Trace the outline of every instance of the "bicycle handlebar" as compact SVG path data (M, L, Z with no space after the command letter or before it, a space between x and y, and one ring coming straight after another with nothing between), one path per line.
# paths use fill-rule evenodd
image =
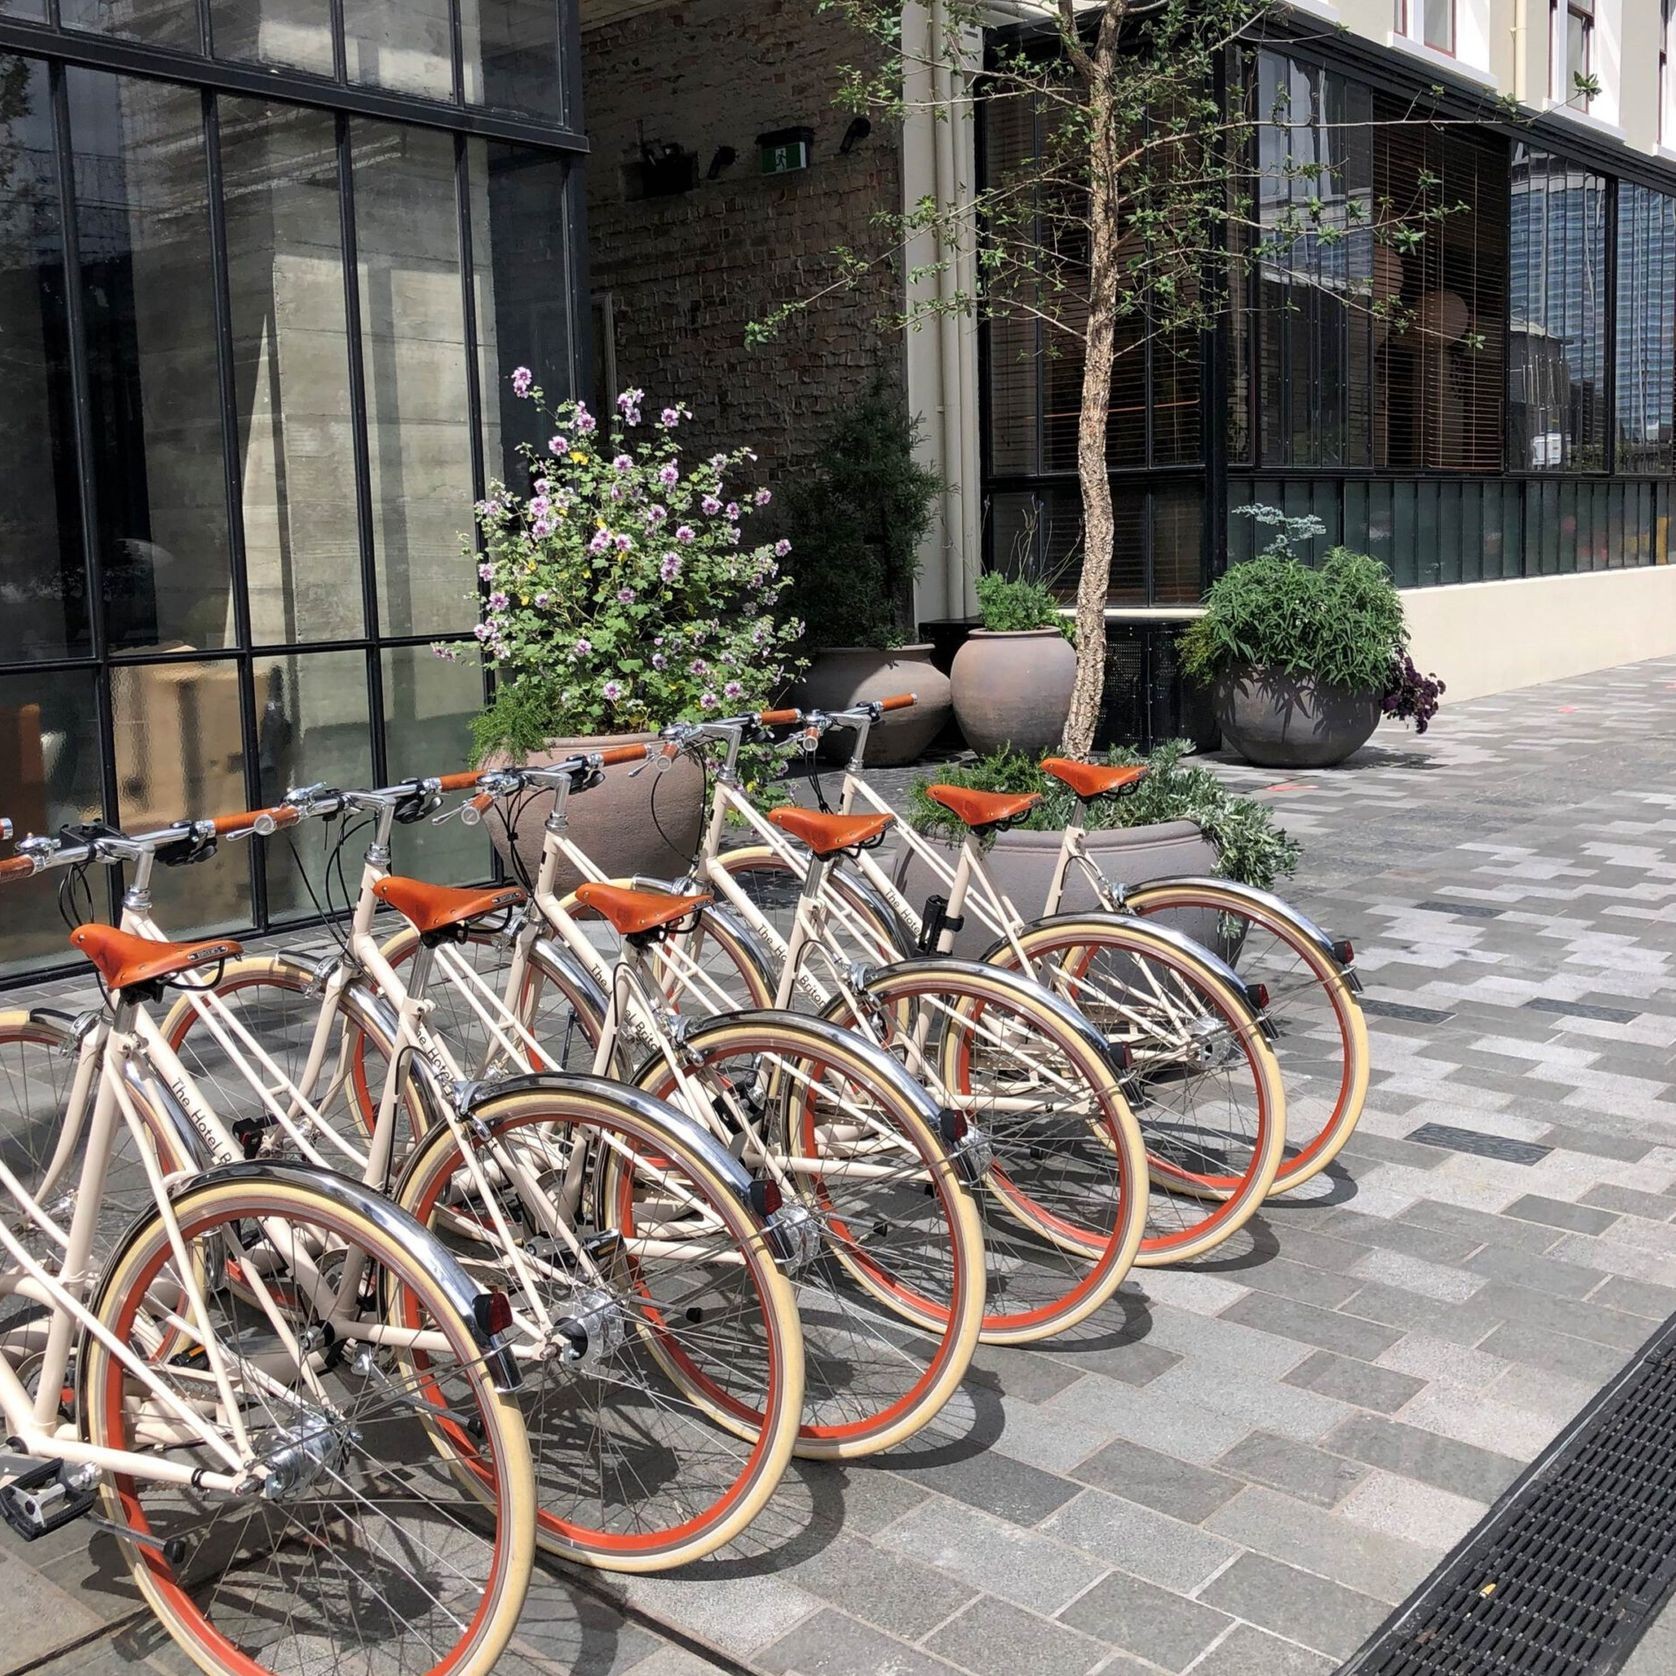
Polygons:
M217 837L247 830L264 834L299 823L302 817L301 809L283 802L269 808L245 811L218 816L206 823Z
M0 882L31 876L37 871L37 864L33 856L23 855L0 860Z

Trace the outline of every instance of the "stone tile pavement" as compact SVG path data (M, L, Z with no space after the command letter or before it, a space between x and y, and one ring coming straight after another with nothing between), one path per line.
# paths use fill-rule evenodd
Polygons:
M1339 1168L1191 1269L1144 1273L1074 1342L981 1354L963 1393L928 1436L880 1462L795 1468L774 1505L739 1547L675 1578L604 1581L603 1589L719 1650L707 1660L631 1622L555 1572L538 1581L526 1630L532 1668L674 1676L715 1668L825 1676L1077 1676L1167 1672L1209 1676L1327 1676L1439 1560L1676 1304L1676 663L1667 659L1448 707L1425 739L1389 727L1346 768L1286 776L1227 762L1217 771L1271 803L1306 851L1288 894L1357 947L1375 1043L1369 1109ZM134 1607L107 1541L71 1531L36 1549L0 1551L0 1592L30 1618L0 1656L0 1670L93 1671L169 1655ZM1521 1163L1414 1142L1425 1122L1532 1144ZM1628 1668L1648 1676L1676 1661L1676 1619L1657 1625Z

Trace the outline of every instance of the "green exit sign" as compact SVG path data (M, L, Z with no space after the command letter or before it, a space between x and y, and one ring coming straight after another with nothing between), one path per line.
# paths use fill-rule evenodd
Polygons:
M814 130L804 127L780 130L760 135L757 140L761 161L761 173L766 175L799 172L809 167Z

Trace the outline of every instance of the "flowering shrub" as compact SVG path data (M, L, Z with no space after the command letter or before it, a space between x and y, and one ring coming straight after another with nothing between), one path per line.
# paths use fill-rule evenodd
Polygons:
M553 428L544 452L523 444L531 479L527 497L496 483L475 510L483 550L477 573L484 587L476 635L497 675L496 697L474 727L478 756L501 750L521 759L555 736L653 730L670 722L761 708L775 697L791 672L789 649L802 627L771 614L788 580L779 573L789 542L747 544L744 531L752 514L770 503L769 490L742 485L755 453L744 447L696 461L683 455L679 434L689 410L677 403L646 420L641 390L624 391L608 427L578 401L549 408L527 368L512 373L514 393L540 406Z
M1422 675L1405 649L1395 655L1382 701L1382 711L1385 716L1401 721L1413 720L1416 734L1424 734L1438 710L1440 697L1446 690L1446 684L1434 674Z

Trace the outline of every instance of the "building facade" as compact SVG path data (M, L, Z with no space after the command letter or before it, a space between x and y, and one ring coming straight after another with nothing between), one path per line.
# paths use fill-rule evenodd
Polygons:
M477 615L468 538L472 505L534 417L506 395L505 370L527 361L560 399L576 387L585 355L578 32L574 7L545 0L5 0L0 5L0 445L0 811L23 832L100 818L136 826L271 801L291 783L370 783L461 762L484 687L475 659L436 660L432 639L469 641ZM212 863L161 878L160 918L173 930L265 924L316 911L304 872L282 842L225 846ZM11 973L66 958L52 877L7 891L0 965ZM447 830L415 829L427 865L482 871L481 842ZM118 881L93 878L93 909L104 914ZM318 834L303 857L319 891Z

